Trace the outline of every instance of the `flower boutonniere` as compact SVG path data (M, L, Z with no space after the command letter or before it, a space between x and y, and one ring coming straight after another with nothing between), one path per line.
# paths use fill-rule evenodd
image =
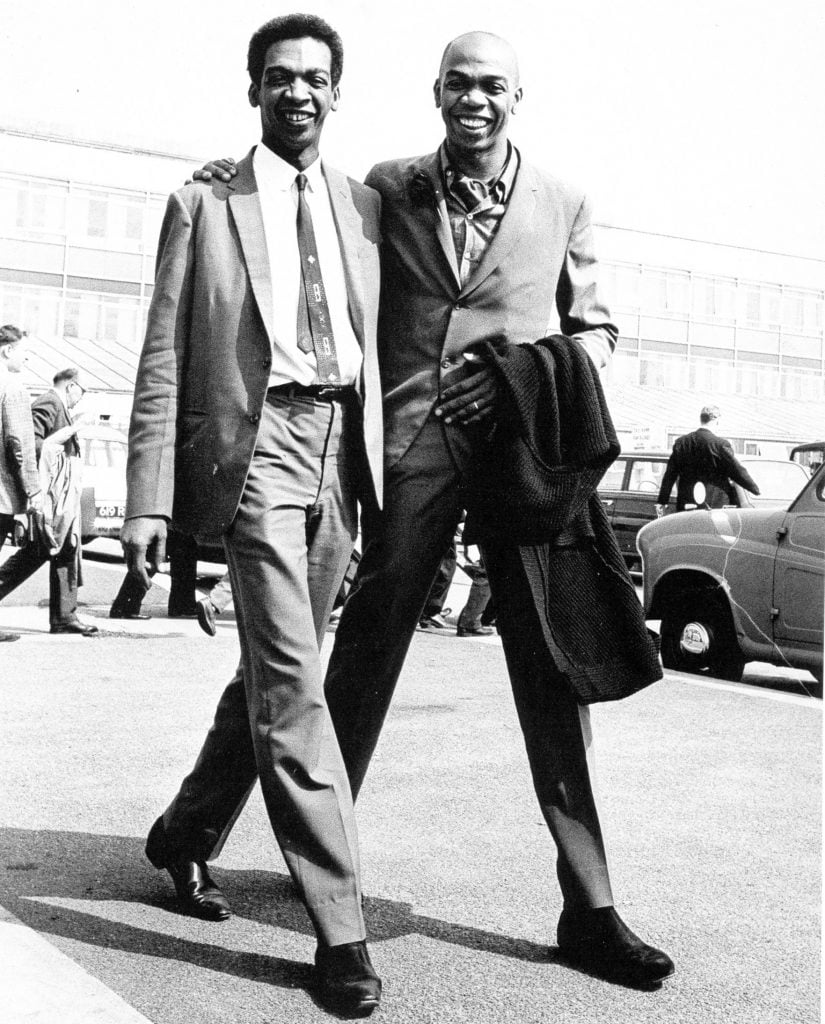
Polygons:
M421 206L425 206L436 209L438 201L437 193L431 178L424 172L419 170L414 172L409 183L408 192L411 200L414 205Z

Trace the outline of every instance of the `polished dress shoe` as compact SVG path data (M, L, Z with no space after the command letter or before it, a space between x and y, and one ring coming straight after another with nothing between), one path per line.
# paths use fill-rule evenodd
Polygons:
M167 870L171 877L177 894L183 908L192 915L205 920L220 921L228 919L232 913L228 901L209 874L205 862L189 860L171 855L167 849L165 831L162 816L154 824L147 838L145 850L147 857L155 868Z
M350 1016L368 1016L379 1004L382 986L370 960L366 942L362 941L330 946L319 944L316 950L315 961L319 997L326 1007L334 1012Z
M197 600L197 619L200 626L207 635L214 637L216 634L216 619L217 611L208 597Z
M480 625L466 626L458 625L456 633L457 637L488 636L494 634L495 630L492 626Z
M674 964L668 955L644 942L629 929L612 906L595 909L565 906L558 922L557 939L559 948L569 962L599 977L634 987L655 987L675 972Z
M84 636L92 636L100 632L96 625L85 623L76 618L72 618L63 622L59 622L53 623L50 627L50 634L72 634Z

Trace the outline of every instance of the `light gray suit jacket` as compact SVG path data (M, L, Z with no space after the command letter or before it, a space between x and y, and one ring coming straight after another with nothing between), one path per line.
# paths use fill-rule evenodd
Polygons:
M271 368L273 299L268 254L251 151L238 165L238 175L230 182L188 186L170 195L159 241L156 280L137 377L129 437L126 516L159 515L171 518L180 531L217 539L234 519L252 458ZM366 486L380 502L382 490L382 421L376 345L379 286L380 197L371 189L323 165L340 243L352 325L364 356L358 389L363 401L363 433Z
M5 371L0 374L0 442L2 449L0 456L0 514L15 515L27 510L27 497L41 491L36 460L34 431L29 396L17 375Z

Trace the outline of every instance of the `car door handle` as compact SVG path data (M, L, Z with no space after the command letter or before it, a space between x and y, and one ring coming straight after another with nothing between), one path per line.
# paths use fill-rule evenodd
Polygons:
M605 499L600 499L603 506L608 507L612 507L614 503L614 499Z

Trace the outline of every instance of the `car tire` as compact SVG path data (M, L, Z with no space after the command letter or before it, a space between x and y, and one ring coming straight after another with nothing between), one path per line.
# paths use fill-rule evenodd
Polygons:
M738 645L729 609L716 597L710 594L697 594L677 605L673 605L666 610L661 621L661 648L663 665L667 668L739 682L743 673L745 662Z

